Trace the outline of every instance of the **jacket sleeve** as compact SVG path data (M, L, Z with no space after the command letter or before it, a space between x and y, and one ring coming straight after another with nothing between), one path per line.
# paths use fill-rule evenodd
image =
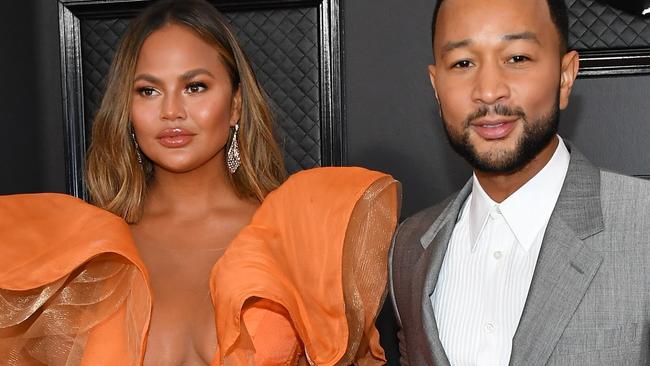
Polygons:
M400 359L399 361L401 366L409 366L408 356L407 354L403 328L402 330L401 326L397 334L399 345Z
M399 343L400 365L407 366L409 365L406 347L405 336L399 310L396 299L396 294L394 290L395 271L399 265L395 263L395 252L398 234L404 223L402 223L397 229L394 235L389 256L389 277L390 295L395 315L399 328L397 335Z

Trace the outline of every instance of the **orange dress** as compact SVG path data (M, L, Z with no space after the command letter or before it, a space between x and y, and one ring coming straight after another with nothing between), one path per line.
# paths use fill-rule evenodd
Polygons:
M213 269L210 280L219 348L212 365L293 365L302 353L314 365L384 364L384 357L373 322L386 295L387 255L399 208L399 184L389 176L360 168L319 168L298 173L266 198L247 227L235 238ZM71 197L57 194L0 196L0 360L9 365L138 365L142 363L151 313L152 301L146 269L139 257L126 223L116 216Z

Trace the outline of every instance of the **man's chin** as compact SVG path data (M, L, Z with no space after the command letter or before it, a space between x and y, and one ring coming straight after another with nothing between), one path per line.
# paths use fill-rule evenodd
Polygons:
M515 158L516 153L509 151L499 151L497 152L493 152L488 155L479 155L474 158L472 164L474 169L484 172L503 173L510 173L517 170L517 168L512 166L512 162Z
M508 155L512 154L519 148L517 146L519 139L515 137L511 134L504 138L498 139L484 139L476 135L469 139L469 144L476 155L482 157Z
M517 157L520 153L520 148L517 140L511 133L507 138L499 139L486 140L476 136L468 142L470 143L466 151L465 157L468 162L475 169L483 172L506 173L517 170L513 166L513 162L517 160Z

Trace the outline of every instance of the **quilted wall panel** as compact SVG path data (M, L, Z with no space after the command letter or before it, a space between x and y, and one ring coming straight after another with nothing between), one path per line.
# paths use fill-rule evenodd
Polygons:
M639 15L632 15L595 0L565 0L569 10L569 25L570 29L569 42L571 48L582 50L596 50L642 48L650 48L650 20Z
M317 8L289 8L279 9L228 12L224 14L252 63L256 76L270 97L276 123L276 134L284 152L287 169L292 172L321 165L320 86L319 66L320 62L318 24L319 18ZM120 38L126 30L130 19L122 18L99 18L95 19L82 19L80 26L84 96L84 116L86 125L87 141L89 141L92 121L101 101L109 68Z

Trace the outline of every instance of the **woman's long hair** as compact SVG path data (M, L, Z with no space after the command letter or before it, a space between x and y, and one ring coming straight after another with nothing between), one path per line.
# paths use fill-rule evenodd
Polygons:
M223 21L219 13L212 5L202 0L163 0L152 5L133 21L122 39L112 63L108 78L106 90L92 127L92 139L87 159L86 181L91 200L94 204L124 218L128 223L135 223L140 219L148 184L153 174L153 163L143 155L139 164L131 134L130 108L136 63L143 43L151 33L169 24L177 24L191 29L201 38L214 45L228 71L233 89L241 88L242 108L238 136L241 164L236 173L230 175L231 182L239 197L260 200L283 181L286 175L281 154L274 139L272 129L272 118L266 98L255 77L248 60L232 32Z

